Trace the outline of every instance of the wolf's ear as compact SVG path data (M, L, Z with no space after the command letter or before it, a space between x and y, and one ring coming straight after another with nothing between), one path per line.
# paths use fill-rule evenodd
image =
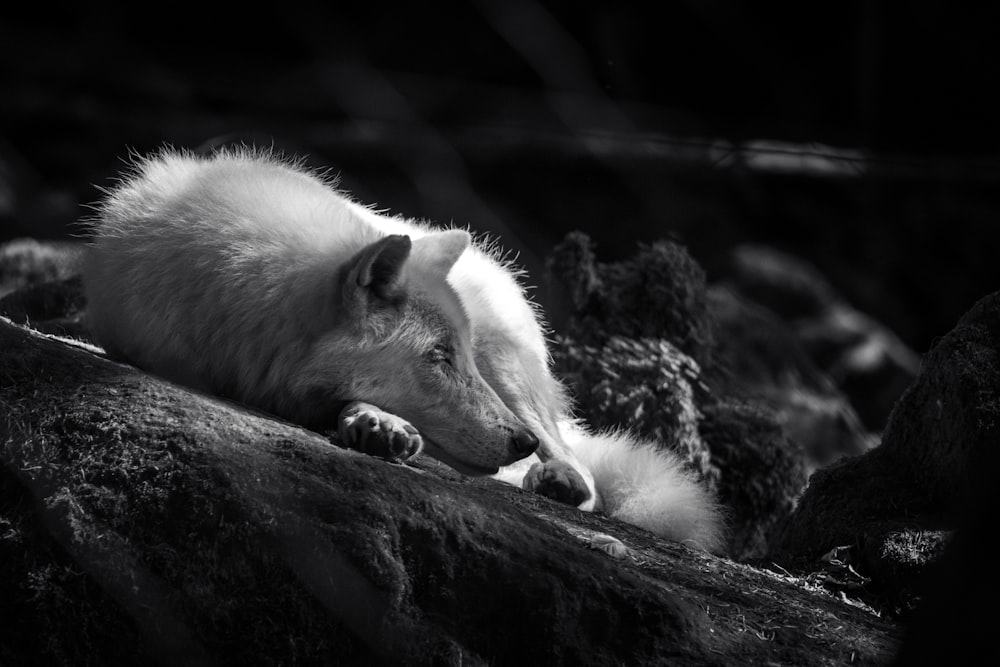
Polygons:
M471 236L466 230L452 229L428 234L413 241L413 256L421 267L443 276L447 274L458 259L471 243Z
M405 296L405 287L402 275L403 268L410 254L412 245L410 237L403 235L389 235L365 247L353 256L346 265L346 273L343 285L343 296L347 304L366 303L373 297L386 301L395 301Z

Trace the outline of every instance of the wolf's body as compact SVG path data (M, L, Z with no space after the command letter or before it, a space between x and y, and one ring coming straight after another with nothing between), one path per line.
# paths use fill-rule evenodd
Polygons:
M401 218L391 218L354 203L316 176L262 152L226 151L207 159L169 150L141 162L100 204L84 273L91 329L109 354L186 385L240 400L316 430L338 428L345 441L391 458L406 459L421 448L460 471L491 475L590 510L596 508L662 535L710 550L720 547L720 525L714 502L672 455L615 435L591 434L572 420L567 392L551 372L542 326L510 268L460 230L442 230Z

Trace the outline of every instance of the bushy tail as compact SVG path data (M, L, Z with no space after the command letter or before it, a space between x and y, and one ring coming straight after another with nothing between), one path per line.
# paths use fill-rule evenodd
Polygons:
M561 435L571 446L578 459L591 471L606 514L619 520L639 526L666 538L709 552L718 552L724 546L722 513L718 504L698 480L695 474L684 469L681 460L673 453L635 439L623 432L591 433L573 421L560 424Z

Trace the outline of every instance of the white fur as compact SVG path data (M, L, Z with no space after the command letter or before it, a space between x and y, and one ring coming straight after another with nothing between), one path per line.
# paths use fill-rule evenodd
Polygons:
M687 471L677 456L650 443L641 442L623 433L589 433L578 425L564 422L561 426L565 440L572 446L579 460L590 469L603 499L606 513L619 520L639 526L659 535L708 551L717 551L724 546L719 506L702 487L693 473Z
M362 249L392 233L411 237L416 258L433 256L437 228L398 217L388 217L349 200L321 178L270 155L249 149L220 153L208 159L168 150L137 163L134 172L108 193L95 221L95 242L83 269L94 335L109 351L178 381L207 390L233 383L245 401L294 419L306 395L304 384L324 375L350 375L352 366L343 360L345 341L325 334L336 317L329 304L337 270ZM620 435L592 434L573 423L566 389L552 376L542 323L511 268L492 249L477 243L461 254L446 276L467 317L475 366L506 413L531 430L539 439L538 459L567 462L578 472L592 494L580 509L596 509L664 536L709 551L722 547L719 514L711 497L671 454ZM485 465L500 458L472 437L466 445ZM496 477L520 486L526 463L520 462L500 472ZM338 382L379 383L369 367L362 378L336 378ZM406 389L410 402L433 399ZM400 363L387 354L383 365Z

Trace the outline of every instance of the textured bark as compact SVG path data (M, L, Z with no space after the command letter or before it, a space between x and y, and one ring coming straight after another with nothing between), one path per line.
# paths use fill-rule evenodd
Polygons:
M489 480L466 478L428 460L413 466L393 465L338 448L321 436L232 404L186 390L0 319L0 439L4 466L0 487L0 611L9 620L0 631L0 663L65 662L76 664L133 664L145 658L164 664L380 663L399 664L740 664L772 662L794 664L883 664L892 658L897 637L894 625L787 578L689 550L646 533ZM599 534L611 534L627 547L618 560L597 549Z

